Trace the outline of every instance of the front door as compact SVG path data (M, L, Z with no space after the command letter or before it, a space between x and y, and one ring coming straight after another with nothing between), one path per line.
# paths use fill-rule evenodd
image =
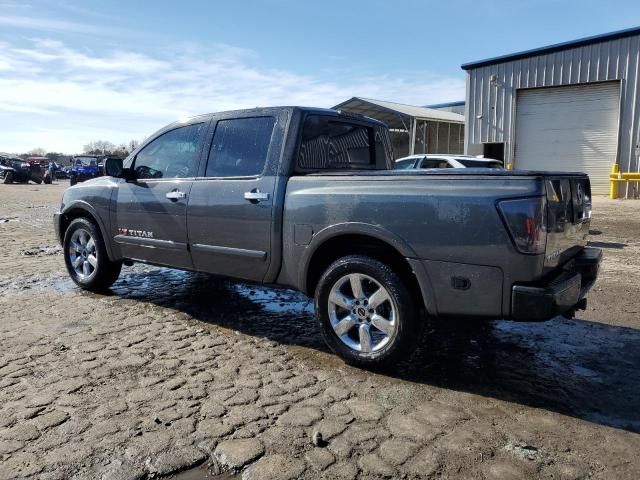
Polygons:
M136 177L135 183L122 181L119 185L115 196L112 223L116 242L120 248L122 257L140 261L183 268L193 268L188 247L186 216L187 204L197 170L204 136L207 126L206 122L181 126L162 133L148 143L135 157L132 164Z
M225 118L217 121L206 166L202 176L194 181L189 199L188 232L194 266L197 270L258 281L264 278L271 260L271 236L274 223L272 218L276 177L266 166L276 164L281 149L272 141L276 124L280 120L275 116Z

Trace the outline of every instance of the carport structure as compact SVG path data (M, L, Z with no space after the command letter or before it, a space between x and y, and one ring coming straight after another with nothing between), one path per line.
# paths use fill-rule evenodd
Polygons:
M464 115L434 109L360 97L353 97L333 107L335 109L364 115L385 122L390 129L392 142L396 158L423 153L452 154L462 154L464 149Z

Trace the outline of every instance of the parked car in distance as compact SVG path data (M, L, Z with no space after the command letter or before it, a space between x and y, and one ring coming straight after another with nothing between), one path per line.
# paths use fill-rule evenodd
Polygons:
M100 168L98 162L98 157L89 155L80 155L72 158L72 166L70 172L70 184L74 185L81 182L101 176Z
M503 169L503 162L493 159L462 155L417 154L395 160L394 169L422 169L445 168L480 168Z
M4 184L17 183L26 183L31 180L39 184L43 181L40 167L36 167L32 166L26 161L16 157L8 157L2 156L0 159L0 179Z
M55 175L56 179L70 179L71 166L63 166L56 169Z
M67 189L53 223L62 246L66 268L73 281L85 290L103 290L118 279L122 265L140 262L295 288L313 297L319 330L330 348L350 363L365 367L390 366L411 353L430 317L448 319L543 321L561 315L569 317L586 306L586 296L596 279L602 250L586 246L591 216L590 182L587 174L464 168L395 170L389 132L383 122L334 110L291 107L275 107L209 114L167 125L140 145L125 161L113 158L106 161L107 175Z
M48 163L48 159L46 157L38 156L30 156L26 158L26 160L31 166L36 166L42 168L46 167Z

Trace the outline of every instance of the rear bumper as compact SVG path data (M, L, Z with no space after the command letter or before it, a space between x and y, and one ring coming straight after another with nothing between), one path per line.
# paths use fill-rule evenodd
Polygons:
M532 285L514 285L512 289L512 319L520 321L544 321L563 314L572 314L577 309L583 309L586 305L586 295L595 282L602 257L602 250L597 248L587 247L558 270L557 274L543 282Z

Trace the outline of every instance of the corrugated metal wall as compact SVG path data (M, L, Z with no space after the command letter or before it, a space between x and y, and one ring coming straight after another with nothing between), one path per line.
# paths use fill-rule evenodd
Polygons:
M511 163L514 153L514 132L515 98L518 89L617 80L621 82L621 93L618 156L621 171L640 171L639 159L640 151L640 35L637 35L525 58L471 69L467 71L465 151L473 144L496 142L505 142L505 163ZM496 82L490 82L491 75L496 75Z

